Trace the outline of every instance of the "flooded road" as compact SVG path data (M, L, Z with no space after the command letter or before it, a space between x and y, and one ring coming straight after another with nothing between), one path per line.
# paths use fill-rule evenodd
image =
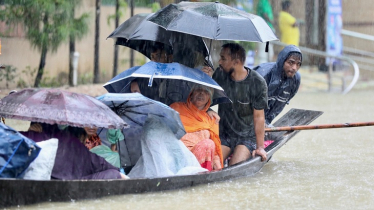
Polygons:
M268 164L255 176L173 191L109 197L97 200L77 201L62 203L45 203L19 208L23 209L278 209L374 209L374 126L366 127L313 130L301 131L276 153ZM339 94L299 92L282 113L283 114L290 108L310 109L324 111L323 115L311 124L328 124L354 122L374 121L374 91L353 91L344 96Z

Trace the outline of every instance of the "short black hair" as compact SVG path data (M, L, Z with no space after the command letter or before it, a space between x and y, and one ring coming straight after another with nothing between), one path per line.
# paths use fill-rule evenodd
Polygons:
M287 61L290 57L294 57L300 59L301 63L302 61L302 54L298 52L290 52L287 57L286 59Z
M166 54L169 55L173 54L173 50L172 47L159 42L154 42L151 46L151 53L154 53L158 51L158 50L163 51L161 50L165 50Z
M291 5L291 1L287 0L284 0L282 3L282 10L287 10Z
M223 45L222 44L222 48L226 48L230 50L230 53L231 59L239 59L244 65L246 58L246 52L244 48L240 45L236 43L227 43Z

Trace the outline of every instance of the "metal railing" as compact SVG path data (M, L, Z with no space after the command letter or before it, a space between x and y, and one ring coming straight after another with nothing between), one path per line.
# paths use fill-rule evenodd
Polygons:
M359 78L359 68L356 62L352 59L346 56L339 56L326 53L326 52L313 49L304 47L299 47L303 54L305 53L319 56L328 58L333 58L341 60L344 60L351 64L354 70L354 75L350 84L342 91L343 93L344 94L348 93L354 86L357 82ZM328 76L329 74L328 79L329 90L333 89L332 88L332 82L333 66L332 59L331 60L329 65ZM272 44L282 46L287 46L287 44L280 42L271 42ZM343 81L343 83L343 88L345 85Z
M360 63L359 64L360 69L369 71L373 71L374 70L372 67L374 64L374 53L372 52L367 51L349 47L343 46L343 51L344 53L351 54L350 57L351 58ZM369 41L374 41L374 36L357 32L356 32L343 29L341 31L341 35L348 36L352 37Z

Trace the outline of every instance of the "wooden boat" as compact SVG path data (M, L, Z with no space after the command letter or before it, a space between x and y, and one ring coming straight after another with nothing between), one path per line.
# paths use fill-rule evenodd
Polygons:
M11 179L0 179L0 208L17 205L24 205L51 201L53 202L100 198L105 196L127 194L150 192L178 189L188 187L214 182L227 180L246 176L250 176L260 171L266 162L261 162L259 156L220 170L192 175L177 176L157 178L143 179L115 180L52 180L44 181ZM292 109L287 113L274 124L275 127L286 126L305 125L310 123L322 114L322 112L316 111L296 109ZM299 132L299 131L288 132L284 131L274 133L274 142L265 149L269 160L274 153Z

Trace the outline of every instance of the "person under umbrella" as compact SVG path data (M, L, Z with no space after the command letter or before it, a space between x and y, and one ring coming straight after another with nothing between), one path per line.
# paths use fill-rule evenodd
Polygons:
M50 124L48 128L36 131L33 129L21 133L37 142L55 138L59 139L56 161L52 173L52 177L56 179L111 179L126 178L119 171L119 169L111 165L102 158L92 153L70 132L58 128L58 125L69 125L75 127L96 127L119 128L127 127L127 124L104 104L94 98L86 95L74 93L57 89L25 89L9 95L0 100L0 116L16 119L46 124Z
M182 122L187 133L181 138L182 141L185 145L196 157L202 167L210 171L213 169L221 169L223 165L223 160L221 146L221 142L219 136L218 124L213 120L209 116L206 112L208 109L211 101L212 93L212 89L199 85L195 85L192 89L186 102L179 102L171 104L170 107L179 112Z
M113 31L108 37L116 39L115 45L122 45L133 49L141 53L150 59L156 61L151 55L154 51L154 45L163 45L169 48L174 49L183 49L187 48L190 49L203 57L208 56L208 50L205 43L201 37L199 37L183 33L169 31L153 23L146 20L149 17L154 14L153 13L149 14L137 14L133 16L128 19ZM170 58L168 62L173 62Z
M120 173L118 168L110 164L103 158L89 151L84 144L83 145L77 137L68 129L60 130L56 124L54 125L42 124L39 126L44 127L37 131L35 131L35 125L33 122L33 128L20 133L36 142L40 142L54 138L59 139L56 158L52 171L51 178L64 180L87 179L127 179L128 177L121 173Z
M183 136L186 134L178 112L160 102L148 98L138 93L108 93L96 98L110 107L123 119L130 124L131 128L123 130L125 138L122 144L118 145L121 152L121 158L126 159L122 163L126 164L125 171L131 170L129 177L146 177L164 175L168 174L171 175L175 174L178 170L169 168L167 159L171 157L181 163L185 161L190 162L193 166L199 165L196 159L179 140ZM171 171L159 171L160 168L164 168ZM147 176L139 171L145 171L149 172ZM153 125L157 123L157 126L147 126L147 122ZM149 167L158 169L151 172ZM137 167L133 173L132 167ZM155 159L161 161L153 163ZM165 146L165 151L161 150ZM194 160L191 160L191 155ZM174 148L174 150L169 148ZM173 173L168 172L173 171Z

